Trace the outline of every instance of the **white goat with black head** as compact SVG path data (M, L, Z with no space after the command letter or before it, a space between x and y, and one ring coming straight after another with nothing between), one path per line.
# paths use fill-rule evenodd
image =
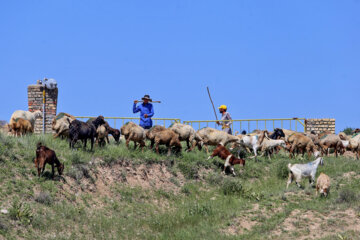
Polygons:
M320 157L313 161L306 164L288 164L289 173L289 177L287 183L287 187L285 188L289 188L288 187L294 179L298 187L301 187L300 183L303 177L304 178L309 178L309 181L311 185L313 185L315 181L315 177L317 169L319 164L323 165L323 159L324 158Z

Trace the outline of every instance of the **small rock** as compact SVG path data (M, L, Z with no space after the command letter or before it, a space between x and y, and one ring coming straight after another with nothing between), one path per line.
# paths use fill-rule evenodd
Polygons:
M5 209L1 209L0 212L4 214L8 214L8 210Z

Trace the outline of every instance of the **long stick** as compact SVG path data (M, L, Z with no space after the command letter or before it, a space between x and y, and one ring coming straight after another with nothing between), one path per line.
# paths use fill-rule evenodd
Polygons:
M218 119L214 105L210 94L209 87L207 87L207 89L210 100L211 101L214 112L216 119L217 121Z
M161 103L161 101L150 101L150 103ZM138 102L143 102L143 100L139 100Z

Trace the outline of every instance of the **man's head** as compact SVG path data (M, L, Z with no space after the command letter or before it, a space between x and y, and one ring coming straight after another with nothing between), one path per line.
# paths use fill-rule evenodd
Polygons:
M146 104L150 102L151 101L152 101L149 95L144 95L144 97L142 99L144 104Z
M227 108L227 106L226 105L222 105L218 108L220 113L226 112Z

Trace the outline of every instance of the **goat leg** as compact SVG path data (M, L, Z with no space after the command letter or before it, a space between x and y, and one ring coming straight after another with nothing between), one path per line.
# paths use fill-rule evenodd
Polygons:
M54 164L51 164L52 168L52 178L54 178L55 171L54 166Z

